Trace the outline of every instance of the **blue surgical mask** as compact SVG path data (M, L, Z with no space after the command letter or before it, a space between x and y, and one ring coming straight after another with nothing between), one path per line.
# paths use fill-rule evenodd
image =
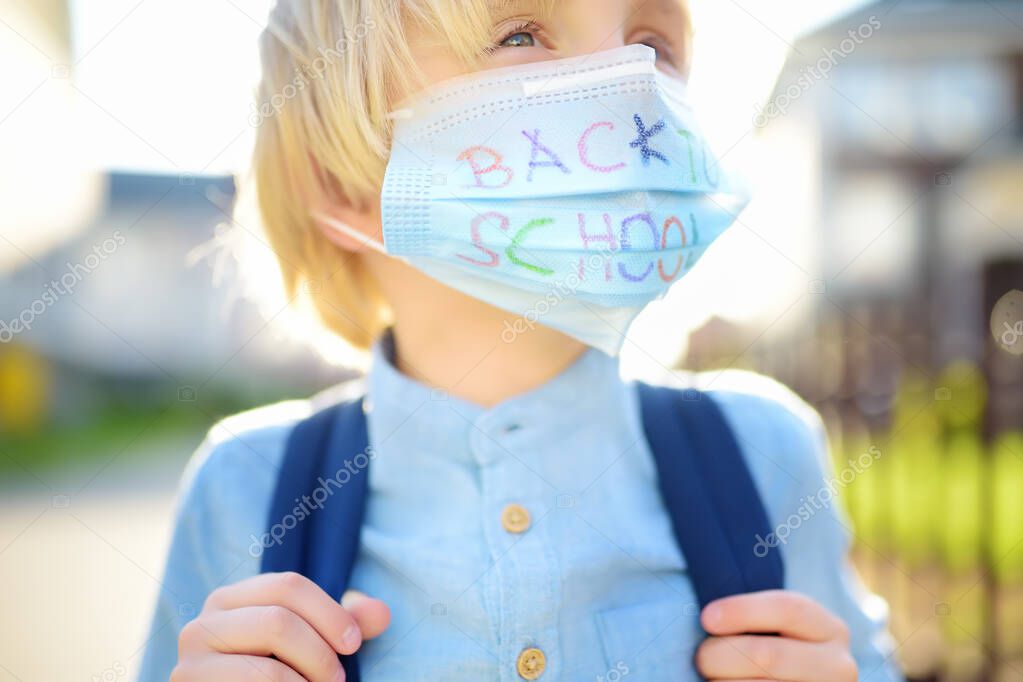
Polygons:
M695 121L683 84L655 68L655 50L641 44L584 56L486 71L437 84L396 109L391 155L382 188L383 252L402 259L444 284L519 316L502 335L506 342L538 323L548 325L614 356L621 349L629 323L648 305L688 272L712 242L732 223L747 201L733 180L721 171Z

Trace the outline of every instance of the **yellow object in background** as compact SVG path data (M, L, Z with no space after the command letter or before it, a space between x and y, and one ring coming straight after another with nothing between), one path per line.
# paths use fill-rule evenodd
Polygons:
M40 429L47 415L50 375L46 360L26 347L14 344L5 344L0 347L0 430L15 433L29 433Z

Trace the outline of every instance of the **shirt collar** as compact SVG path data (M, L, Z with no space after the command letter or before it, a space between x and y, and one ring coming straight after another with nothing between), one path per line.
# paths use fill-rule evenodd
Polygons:
M623 388L617 360L596 349L589 349L562 372L540 386L486 408L452 396L439 387L431 387L401 373L393 363L393 337L387 332L373 347L367 389L367 410L371 435L379 448L394 434L412 427L416 429L417 447L430 448L434 446L451 449L461 435L465 441L472 430L479 429L489 436L521 431L547 441L565 431L566 424L580 424L585 417L601 415L605 419L621 413L621 392Z

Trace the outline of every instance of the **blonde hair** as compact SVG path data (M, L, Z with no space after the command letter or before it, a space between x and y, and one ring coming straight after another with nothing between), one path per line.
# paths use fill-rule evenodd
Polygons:
M411 26L433 33L469 65L486 48L492 28L489 0L277 0L260 41L262 76L250 122L256 129L251 178L242 190L238 207L255 206L260 224L278 261L287 300L294 303L305 297L322 323L357 349L365 350L390 322L390 311L358 260L329 243L310 217L310 207L340 200L361 209L377 199L389 151L391 130L387 114L396 99L416 86L418 74L405 34Z

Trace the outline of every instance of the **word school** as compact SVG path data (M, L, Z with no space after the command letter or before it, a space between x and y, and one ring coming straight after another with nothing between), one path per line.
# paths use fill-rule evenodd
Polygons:
M665 264L663 257L655 255L657 251L668 251L669 236L677 230L682 248L699 242L695 215L689 214L689 233L678 216L670 215L661 220L649 212L643 212L623 218L614 230L611 214L601 213L599 221L604 229L587 227L590 220L585 212L576 214L580 250L597 257L604 266L604 281L611 282L616 275L627 282L640 283L651 277L656 266L657 276L664 282L670 282L679 277L686 263L686 251L678 252L678 246L669 247L677 255L672 263ZM512 268L522 268L544 277L556 275L551 265L530 254L526 239L533 231L547 229L562 229L554 218L534 218L511 233L511 218L499 212L491 211L473 218L470 227L472 244L479 253L472 256L457 254L458 258L472 265L487 268L502 268L502 254L488 247L483 237L482 227L495 227L503 233L508 245L503 250L503 255ZM644 264L630 257L629 262L618 262L616 270L611 267L615 254L629 254L652 253ZM592 258L588 268L585 256L579 256L576 275L584 280L586 271L594 269ZM640 247L635 244L633 228L639 233L639 240L649 245Z

